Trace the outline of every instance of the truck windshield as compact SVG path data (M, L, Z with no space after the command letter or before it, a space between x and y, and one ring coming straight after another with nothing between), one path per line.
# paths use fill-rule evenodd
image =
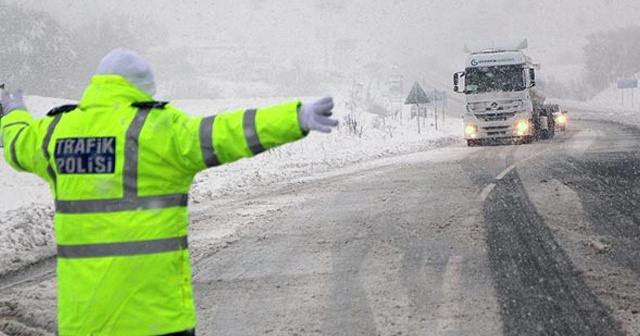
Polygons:
M525 86L523 72L520 66L513 65L511 66L503 66L485 67L467 68L465 75L465 93L479 93L501 91L519 91L524 90Z

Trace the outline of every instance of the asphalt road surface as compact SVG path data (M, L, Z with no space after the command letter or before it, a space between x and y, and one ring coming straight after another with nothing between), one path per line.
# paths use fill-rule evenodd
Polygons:
M316 176L259 188L241 195L230 195L193 207L192 246L199 335L639 335L640 329L640 224L638 176L640 167L640 130L619 124L577 120L553 139L521 145L466 147L463 143ZM9 335L46 335L55 331L55 281L50 262L22 274L0 277L0 329ZM208 235L214 228L218 231L232 228L230 236Z

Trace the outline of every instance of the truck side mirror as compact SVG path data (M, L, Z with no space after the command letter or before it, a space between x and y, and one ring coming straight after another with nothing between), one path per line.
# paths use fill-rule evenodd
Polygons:
M536 85L535 74L535 70L532 68L530 68L529 71L530 83L530 87L532 87Z
M453 74L453 91L456 92L460 92L459 90L459 86L460 78L464 73L461 72L457 72Z

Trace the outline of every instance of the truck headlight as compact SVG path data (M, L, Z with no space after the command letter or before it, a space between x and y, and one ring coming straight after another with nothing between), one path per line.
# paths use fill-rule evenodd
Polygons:
M516 124L515 130L517 135L524 135L528 133L529 128L529 124L528 120L519 120Z
M561 114L557 116L556 121L557 123L561 125L565 124L567 120L566 121L566 116L562 114Z
M465 125L464 130L465 136L468 138L476 138L477 136L477 126L472 124L467 124L469 125Z

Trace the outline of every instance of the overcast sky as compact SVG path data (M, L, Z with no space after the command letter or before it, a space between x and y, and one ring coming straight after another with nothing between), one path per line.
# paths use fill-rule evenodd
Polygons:
M156 19L169 27L172 45L184 46L186 51L210 44L225 45L257 46L255 52L263 52L284 62L295 62L322 69L322 58L335 51L335 41L339 40L349 50L345 57L359 64L375 61L391 66L395 64L406 72L415 72L415 76L450 85L451 73L463 69L465 57L463 49L465 43L525 38L529 41L529 54L542 65L539 78L552 77L558 80L577 78L582 68L582 50L588 34L601 30L608 30L635 24L640 18L640 1L635 0L393 0L303 0L294 2L282 0L240 0L228 1L188 0L184 1L148 0L96 0L92 1L70 0L12 0L25 6L51 12L71 26L98 16L124 14Z

